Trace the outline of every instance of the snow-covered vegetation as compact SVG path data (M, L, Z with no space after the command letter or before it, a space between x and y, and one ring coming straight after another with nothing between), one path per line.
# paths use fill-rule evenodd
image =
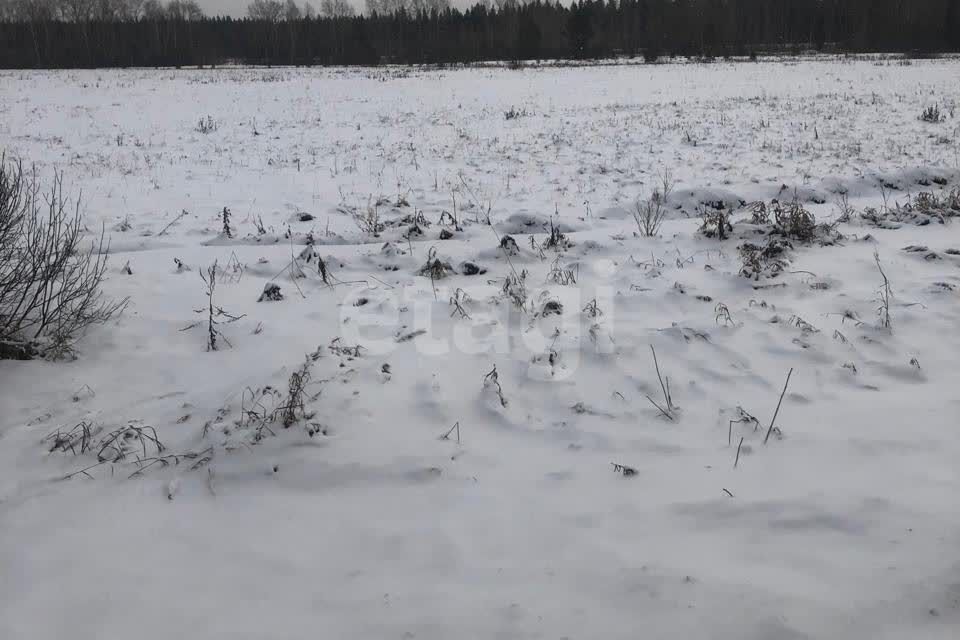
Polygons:
M225 638L954 638L960 623L960 534L956 370L960 346L960 83L960 61L820 58L756 63L504 69L258 69L7 72L0 75L0 143L45 185L60 171L64 196L80 206L83 247L109 246L101 290L104 304L127 302L62 348L0 365L0 638Z

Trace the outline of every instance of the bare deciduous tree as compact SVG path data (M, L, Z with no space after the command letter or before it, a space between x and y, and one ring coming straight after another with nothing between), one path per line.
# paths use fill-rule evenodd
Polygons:
M284 5L278 0L254 0L247 6L247 13L250 18L254 20L260 20L270 22L278 22L284 12Z
M332 18L351 17L356 13L353 7L347 0L322 0L320 7L320 14L324 17Z

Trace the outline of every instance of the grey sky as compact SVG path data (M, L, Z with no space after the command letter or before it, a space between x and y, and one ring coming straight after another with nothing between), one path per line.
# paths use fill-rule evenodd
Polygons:
M251 0L196 0L207 15L227 15L235 17L243 17L246 13L246 8ZM474 4L475 0L451 0L452 6L464 7ZM363 7L363 0L349 0L358 12L362 11ZM320 0L309 0L315 9L319 9ZM302 6L305 0L295 0L298 5Z
M246 14L246 8L251 0L196 0L207 15L227 15L235 17L240 17ZM319 5L319 0L310 2L315 8ZM360 5L354 0L353 3L356 8ZM298 0L297 4L302 5L302 0Z

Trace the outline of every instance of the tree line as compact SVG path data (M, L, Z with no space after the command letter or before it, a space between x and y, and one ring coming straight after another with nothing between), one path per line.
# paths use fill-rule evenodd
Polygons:
M644 56L648 61L664 55L713 57L808 51L940 53L960 51L960 0L581 0L569 5L547 1L485 0L465 10L450 7L449 0L367 0L362 14L346 0L320 0L318 7L289 0L253 0L244 18L208 17L193 0L33 0L0 0L0 68L51 68L213 65L228 63L318 65L432 64Z

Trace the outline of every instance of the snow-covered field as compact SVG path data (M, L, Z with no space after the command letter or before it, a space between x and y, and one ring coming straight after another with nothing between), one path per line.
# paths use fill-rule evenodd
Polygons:
M122 317L87 334L72 362L0 362L0 639L72 638L685 638L957 638L960 633L960 398L956 395L960 342L960 223L947 195L960 184L960 61L809 61L539 69L412 70L231 69L162 71L10 72L0 74L0 148L36 164L40 177L60 169L94 233L104 223L112 241L107 293L131 299ZM758 280L741 276L741 244L767 244L774 224L752 223L757 201L798 202L821 223L851 218L767 261ZM642 237L630 212L665 184L671 188L659 237ZM698 233L700 213L716 204L732 208L733 229L723 241ZM221 310L217 351L208 351L206 272L218 263L213 305ZM126 426L154 429L163 451L149 438L102 451L107 434ZM877 311L882 281L874 251L892 285L889 329ZM77 424L90 430L89 446L53 446ZM302 373L304 404L288 406L289 384ZM283 300L257 302L270 282L280 285ZM944 121L921 122L921 112L935 104ZM915 204L920 191L936 195L934 207Z

